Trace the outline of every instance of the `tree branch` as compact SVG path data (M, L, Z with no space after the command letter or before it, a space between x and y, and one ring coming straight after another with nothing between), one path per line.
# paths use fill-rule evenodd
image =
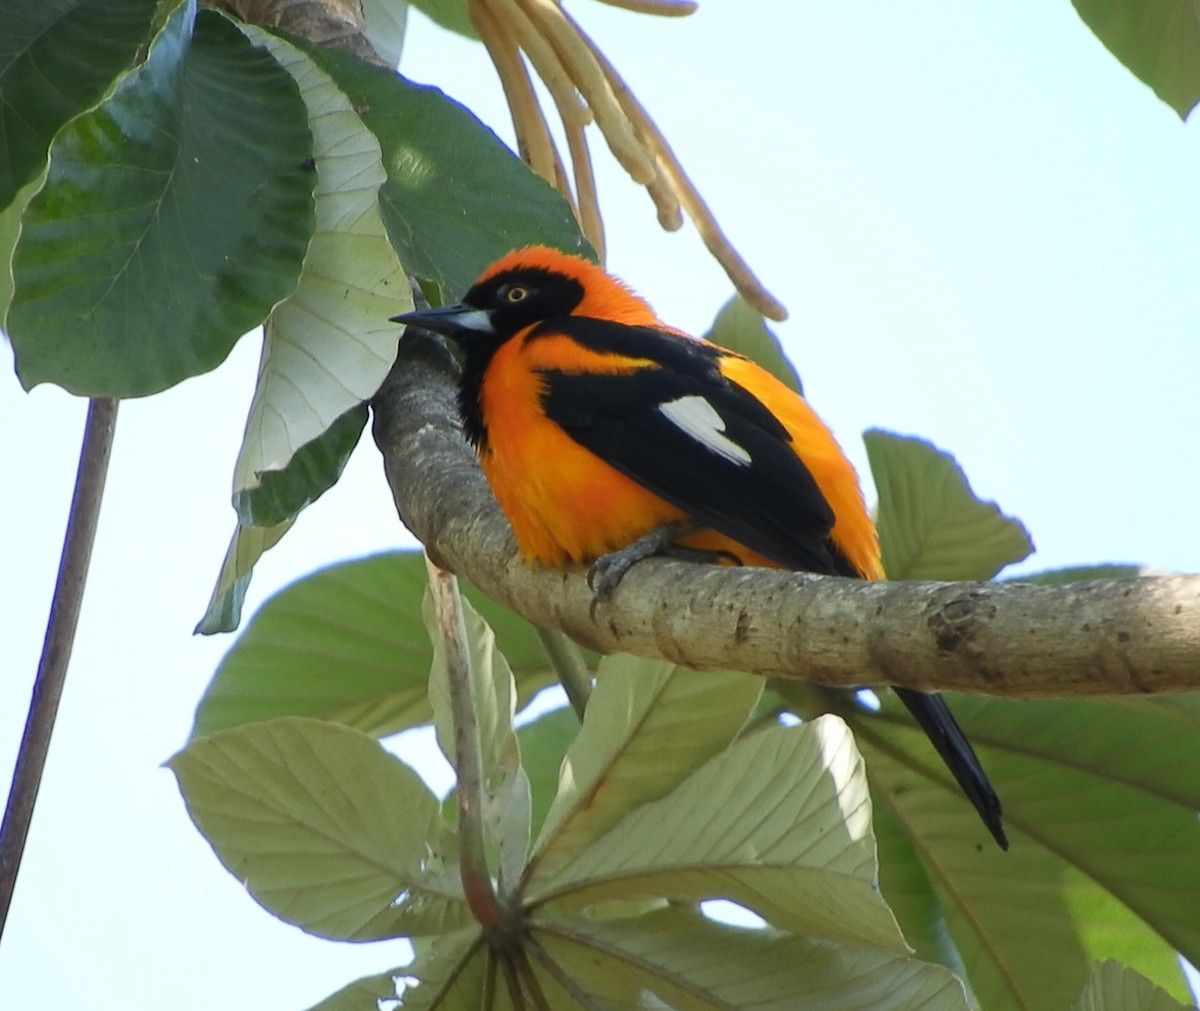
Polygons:
M1000 696L1032 697L1154 693L1200 689L1200 576L1094 581L1055 587L1015 583L867 582L771 570L725 568L654 559L637 564L593 621L588 614L592 595L581 572L530 567L520 562L512 536L462 435L455 405L457 367L440 340L411 332L402 341L396 365L373 402L375 435L400 517L441 566L455 572L537 625L561 630L582 644L605 653L622 651L705 669L727 668L842 687L890 683L922 690L961 690Z

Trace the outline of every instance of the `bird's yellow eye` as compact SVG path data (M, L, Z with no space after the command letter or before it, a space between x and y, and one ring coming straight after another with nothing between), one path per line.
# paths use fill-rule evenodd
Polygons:
M531 292L529 288L523 285L517 284L512 284L504 287L499 293L502 300L508 304L516 304L524 300Z

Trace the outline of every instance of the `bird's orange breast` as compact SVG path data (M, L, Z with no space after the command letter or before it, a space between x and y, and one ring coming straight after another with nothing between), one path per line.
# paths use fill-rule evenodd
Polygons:
M511 524L523 557L549 565L582 564L619 549L658 526L685 520L684 514L575 442L565 431L545 416L541 406L542 381L538 370L578 371L584 363L579 345L565 336L545 336L528 343L518 338L506 342L496 352L488 368L479 399L488 440L480 455L481 466L501 507ZM655 365L645 360L586 354L587 370L618 373Z

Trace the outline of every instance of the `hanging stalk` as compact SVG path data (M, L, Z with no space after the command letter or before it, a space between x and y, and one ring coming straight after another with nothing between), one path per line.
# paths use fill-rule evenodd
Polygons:
M115 399L100 398L90 401L73 496L56 583L31 700L0 832L0 937L3 934L43 772L78 623L113 441L118 403Z

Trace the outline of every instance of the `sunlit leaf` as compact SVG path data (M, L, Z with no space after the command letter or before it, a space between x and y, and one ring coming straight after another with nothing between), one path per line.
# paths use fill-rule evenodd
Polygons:
M552 875L536 868L527 893L531 903L554 901L559 908L580 909L601 900L657 896L688 903L721 896L746 907L778 927L800 933L900 952L906 950L894 919L877 891L874 841L870 831L870 804L862 761L843 721L827 715L800 727L769 729L753 734L712 758L663 798L641 805Z
M1173 1000L1170 995L1130 968L1110 960L1095 966L1084 990L1074 1006L1074 1011L1182 1011L1195 1005L1186 1005Z
M574 710L566 706L543 714L533 721L518 728L517 733L527 774L530 780L532 808L532 831L535 837L539 833L556 795L561 765L568 749L580 732L580 721Z
M364 940L418 933L440 933L462 926L469 916L462 898L452 837L442 831L438 801L417 775L364 734L336 724L291 718L250 725L194 741L168 763L176 774L191 817L229 871L273 914L320 936L344 940Z
M399 329L389 318L412 308L411 287L389 242L379 213L378 190L386 179L378 144L334 82L299 49L252 25L241 26L250 40L265 47L294 79L307 111L316 174L315 227L295 291L273 308L265 326L265 342L257 384L234 477L234 503L242 522L268 526L294 515L335 481L365 422L365 402L376 392L394 361ZM359 419L358 430L325 446L336 449L329 464L319 469L310 487L300 482L309 472L304 468L287 476L288 492L282 495L269 476L284 471L295 455L349 416Z
M399 0L362 0L366 37L382 60L388 65L394 67L399 64L407 31L408 4Z
M795 391L802 392L800 378L784 353L776 335L766 324L764 318L739 295L734 295L720 310L709 332L705 334L706 339L748 357L774 375Z
M426 584L425 564L419 551L393 552L331 566L288 586L265 603L222 661L197 710L193 736L202 736L243 724L284 716L306 716L339 722L375 736L385 736L431 720L427 683L433 653L419 612ZM516 616L475 594L474 598L498 632L502 649L512 660L524 702L553 677L532 627Z
M989 579L1005 566L1024 559L1034 549L1028 534L1018 520L1004 516L996 505L976 498L954 458L922 440L873 430L863 435L879 499L877 522L885 569L889 579L974 580Z
M704 761L725 748L743 726L762 689L762 681L749 675L692 671L663 662L623 656L605 658L598 667L596 684L581 731L563 761L558 792L535 846L534 865L547 877L636 806L669 793Z
M801 1007L818 1007L823 1011L861 1011L866 1008L909 1009L925 1011L966 1011L969 1007L961 982L944 969L875 949L839 946L768 930L746 930L712 922L685 908L672 908L630 920L548 920L533 938L544 953L542 966L551 959L579 990L605 1003L592 1006L631 1008L671 1008L680 1011L713 1011L733 1008L757 1011L789 1011Z

